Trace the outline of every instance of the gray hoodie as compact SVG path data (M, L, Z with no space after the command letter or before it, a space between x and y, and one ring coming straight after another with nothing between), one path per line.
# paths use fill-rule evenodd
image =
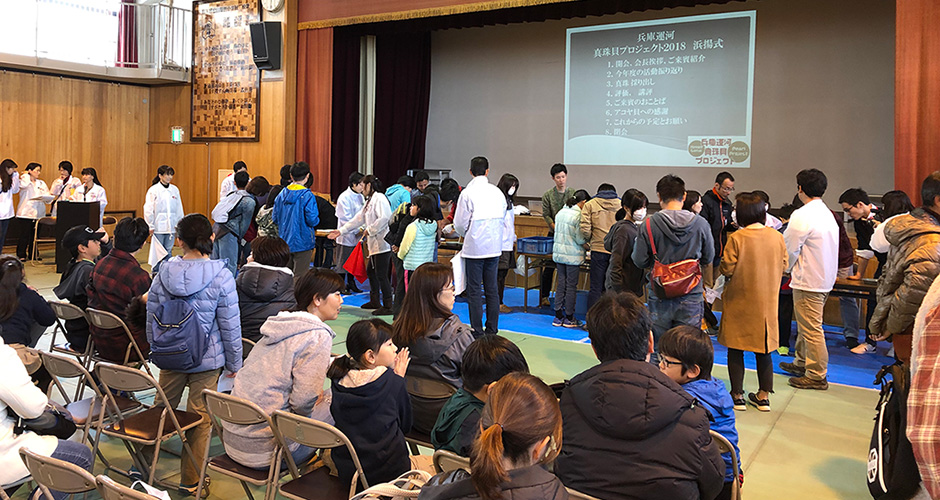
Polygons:
M649 233L651 232L657 253L656 259L666 265L692 258L698 260L704 265L710 264L714 258L714 241L708 224L705 219L689 211L683 210L660 210L638 225L638 233L631 258L639 269L649 269L653 267L654 258L650 243ZM693 292L701 292L700 284Z
M256 403L270 415L278 409L309 417L332 424L330 413L330 390L323 387L329 362L334 333L321 319L307 312L283 311L268 319L260 328L261 339L253 349L236 377L232 395ZM276 442L269 428L263 424L243 426L223 423L225 451L230 457L242 465L255 468L268 467ZM300 445L290 442L291 452Z

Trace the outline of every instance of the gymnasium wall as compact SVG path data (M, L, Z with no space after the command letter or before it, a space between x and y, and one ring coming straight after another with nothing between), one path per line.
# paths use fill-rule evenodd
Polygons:
M552 185L548 171L552 164L561 160L564 119L565 28L741 10L757 10L752 155L752 168L732 170L738 191L764 189L777 207L796 193L795 175L800 169L814 167L826 171L830 184L825 200L833 207L843 189L861 185L874 195L893 189L895 13L893 0L815 0L753 1L749 2L557 21L438 31L433 33L431 95L427 143L426 168L451 168L462 183L469 180L469 159L480 154L490 159L492 183L507 171L521 179L520 194L537 197ZM655 181L668 172L684 178L688 189L710 190L719 168L608 167L569 165L571 187L585 188L593 194L601 182L613 182L621 193L632 186L641 189L655 202Z

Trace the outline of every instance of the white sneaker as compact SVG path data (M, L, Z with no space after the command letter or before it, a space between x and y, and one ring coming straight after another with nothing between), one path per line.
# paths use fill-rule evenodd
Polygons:
M856 354L862 354L873 353L876 351L876 347L866 342L862 342L857 346L851 349L851 353L852 352Z

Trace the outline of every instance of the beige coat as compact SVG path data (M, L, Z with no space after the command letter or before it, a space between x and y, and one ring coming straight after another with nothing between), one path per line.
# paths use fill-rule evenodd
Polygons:
M778 298L782 275L787 266L787 250L782 235L774 229L762 226L751 226L731 233L728 238L719 269L720 273L729 278L722 296L722 315L718 339L721 344L729 348L758 353L767 353L778 348Z
M584 204L581 213L580 230L585 240L589 241L591 252L610 254L604 247L604 240L610 229L616 221L615 216L621 205L620 198L607 199L596 197Z

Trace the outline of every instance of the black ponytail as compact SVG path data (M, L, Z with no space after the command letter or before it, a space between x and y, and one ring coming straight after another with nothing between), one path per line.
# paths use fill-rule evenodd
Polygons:
M367 351L372 350L376 355L382 345L392 337L392 327L386 322L377 318L356 321L348 330L346 344L348 354L336 358L331 364L327 372L327 377L332 380L337 381L346 376L350 370L364 369L363 357Z
M188 249L197 251L206 256L211 255L213 247L212 236L212 227L207 217L201 214L194 213L185 216L179 222L176 229L177 236Z
M566 206L571 207L583 201L586 201L590 199L590 194L585 190L579 188L566 202Z
M153 178L152 182L152 186L157 184L160 180L160 176L168 174L171 175L175 175L175 172L173 168L167 165L161 165L157 171L157 175Z

